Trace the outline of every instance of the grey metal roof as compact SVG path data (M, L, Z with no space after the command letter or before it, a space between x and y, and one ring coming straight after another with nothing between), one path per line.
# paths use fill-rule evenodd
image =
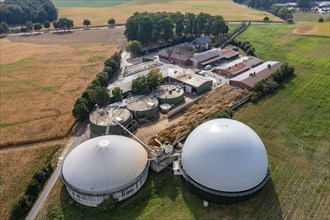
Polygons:
M68 184L74 188L85 192L96 193L104 191L110 191L114 189L119 188L135 180L145 169L148 163L146 150L137 142L127 137L115 135L109 135L91 139L77 146L66 158L62 166L62 176L67 184Z
M194 73L192 71L184 70L183 69L179 70L173 68L169 68L166 73L163 73L163 77L169 77L177 80L182 82L183 83L190 85L196 88L200 87L202 85L207 82L213 82L210 78L204 77Z
M194 59L199 62L200 62L216 57L220 56L220 53L218 49L214 49L210 50L200 53L194 55L193 58Z
M210 43L213 41L209 38L211 37L205 36L201 36L203 37L199 37L193 40L192 43L196 45L200 45Z
M204 123L193 130L185 142L182 153L182 165L185 173L196 182L211 189L226 192L239 192L252 189L260 184L264 180L267 175L268 169L268 161L265 148L260 138L253 130L243 123L229 119L216 119Z

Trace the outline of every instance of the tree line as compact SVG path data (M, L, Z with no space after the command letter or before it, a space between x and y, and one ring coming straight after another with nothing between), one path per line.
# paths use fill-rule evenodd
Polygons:
M0 22L5 22L8 24L24 24L28 21L35 23L39 22L42 23L47 20L52 21L56 20L58 16L58 11L54 5L51 0L19 0L21 1L13 0L6 0L5 2L0 4Z
M253 92L251 97L251 101L254 102L258 101L261 97L272 93L276 91L285 80L294 75L295 68L293 66L289 65L286 63L284 63L279 70L275 71L272 75L254 85Z
M293 19L293 16L292 11L284 7L282 7L275 3L276 4L273 4L270 8L270 12L276 16L277 16L284 20L289 21Z
M179 12L174 13L160 12L155 13L143 12L135 12L127 21L125 26L126 26L125 34L129 41L137 40L144 46L148 44L153 44L164 41L167 42L188 35L196 36L207 35L212 35L216 36L223 33L227 33L229 29L222 16L217 15L215 16L202 12L197 15L190 13L183 14Z
M117 71L120 67L121 59L121 55L116 52L108 59L104 63L104 67L103 71L97 74L96 77L82 94L76 101L73 107L72 111L72 115L77 118L82 118L87 117L94 108L96 104L102 107L110 104L110 98L109 91L107 88L110 79Z
M273 4L278 3L284 3L289 2L286 0L234 0L235 3L243 4L255 9L268 10L270 9ZM298 7L301 8L307 8L311 6L313 1L311 0L290 0L290 2L294 2L297 3Z
M241 42L242 41L237 41L233 40L232 42L231 40L231 44L241 49L249 56L255 56L255 49L249 41L245 41Z

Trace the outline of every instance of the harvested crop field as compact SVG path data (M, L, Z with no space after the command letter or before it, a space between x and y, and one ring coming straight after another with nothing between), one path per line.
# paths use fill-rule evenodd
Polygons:
M81 39L74 44L67 43L67 40L62 35L57 38L54 36L50 41L46 33L38 36L22 37L17 36L9 37L0 40L1 49L1 77L0 81L1 85L0 113L1 113L0 129L1 135L0 146L43 140L47 140L61 137L66 135L75 122L74 117L70 115L72 107L75 100L83 91L98 72L102 70L104 60L112 55L114 52L119 50L117 43L112 41L111 34L107 37L108 41L97 43L87 39L84 44ZM94 36L91 32L86 31L90 39ZM35 37L39 39L37 42L43 42L43 44L31 43L36 42ZM23 42L17 42L20 38ZM123 34L121 38L123 41Z
M26 148L19 148L4 150L0 151L0 195L0 211L2 219L9 219L9 214L11 207L14 202L25 190L34 173L43 166L45 166L48 162L52 160L54 154L56 154L61 146L59 145L52 145L50 146L42 146Z
M117 23L125 23L127 19L137 11L141 12L145 11L154 12L161 12L165 11L170 12L175 12L179 11L183 13L187 12L198 13L203 12L215 15L222 15L226 21L262 21L265 16L267 16L273 21L282 21L281 19L269 13L251 9L239 4L234 3L230 0L216 1L183 0L173 0L169 1L167 0L147 1L135 0L112 7L59 7L59 17L67 17L74 20L75 26L82 26L83 19L89 19L93 25L106 25L109 18L114 17Z
M292 33L298 35L313 36L326 37L330 37L330 23L328 22L321 23L313 22L301 22L303 23L298 23Z

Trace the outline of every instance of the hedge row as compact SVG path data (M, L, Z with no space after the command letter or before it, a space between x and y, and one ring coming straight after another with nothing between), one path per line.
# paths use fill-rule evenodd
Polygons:
M102 106L108 105L110 102L110 97L109 92L107 88L110 78L114 75L119 68L120 68L121 58L120 54L117 52L104 62L104 67L103 71L97 74L96 77L82 94L76 101L73 107L72 111L72 115L77 118L83 118L89 115L90 111L95 107L95 104Z
M255 56L255 49L249 41L245 41L241 42L242 41L236 41L234 40L230 43L233 45L238 47L244 51L248 56Z
M251 102L255 102L261 97L270 94L274 92L279 88L280 84L284 82L286 79L294 74L295 68L291 66L286 63L284 63L279 70L278 70L273 74L267 78L255 84L251 98Z
M53 169L50 163L47 163L49 164L44 167L43 167L36 172L33 176L33 177L29 183L25 192L24 195L20 196L18 200L16 200L14 204L12 206L11 212L10 219L16 219L21 218L26 216L36 200L44 185L51 174L53 170Z

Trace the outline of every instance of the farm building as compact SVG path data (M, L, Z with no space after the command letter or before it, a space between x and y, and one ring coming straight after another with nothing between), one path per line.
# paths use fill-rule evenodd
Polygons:
M112 197L118 201L123 200L131 196L141 188L147 179L149 165L147 152L141 144L127 137L114 135L109 135L91 139L81 144L74 149L69 154L65 159L61 171L62 179L71 197L76 201L84 205L95 207L101 203L107 198Z
M127 107L133 115L134 119L138 121L139 122L145 122L150 121L158 117L159 113L158 112L158 102L157 98L156 98L151 95L143 95L141 96L133 96L126 99Z
M193 55L193 47L188 43L183 43L178 45L170 47L164 49L159 52L159 58L162 59L167 60L173 63L174 64L178 64L182 65L187 66L191 65L190 60L190 59Z
M158 98L159 102L159 104L163 104L165 103L173 105L176 105L184 101L184 90L180 87L182 86L166 85L162 85L158 87L157 90L153 91L153 95Z
M192 58L190 59L192 63L193 66L197 68L203 68L208 65L211 65L218 62L228 61L239 57L239 52L231 50L226 50L228 49L222 50L217 49L213 49L200 53L194 54Z
M90 127L92 135L93 136L98 136L108 134L122 134L123 130L118 124L113 121L113 118L124 126L128 125L128 124L131 120L131 114L127 109L123 108L116 108L109 106L108 107L98 108L96 109L91 113L89 118L91 123L90 122Z
M184 144L180 162L181 173L188 184L189 188L198 196L209 201L228 203L239 201L250 197L260 190L265 184L270 176L270 171L268 165L267 154L263 143L257 134L248 126L240 122L230 119L215 119L202 124L192 131L186 140Z
M192 72L188 72L185 70L181 70L181 71L174 69L169 68L168 71L163 73L164 79L169 84L177 83L182 86L184 86L186 92L190 93L194 93L197 95L199 95L206 92L211 90L213 83L212 79L195 74Z
M201 36L203 37L199 37L195 39L191 42L191 46L192 45L196 48L205 47L205 49L208 49L209 47L209 45L212 41L210 37L206 36Z
M256 57L250 56L251 57L246 56L241 58L228 63L229 64L222 65L224 66L214 68L214 71L219 74L226 76L229 78L232 78L246 71L259 65L264 62L262 60Z
M255 83L256 83L268 77L276 71L282 66L282 63L275 61L268 61L264 63L241 74L231 79L230 80L230 85L240 87L244 89L246 89L250 91L253 89Z

